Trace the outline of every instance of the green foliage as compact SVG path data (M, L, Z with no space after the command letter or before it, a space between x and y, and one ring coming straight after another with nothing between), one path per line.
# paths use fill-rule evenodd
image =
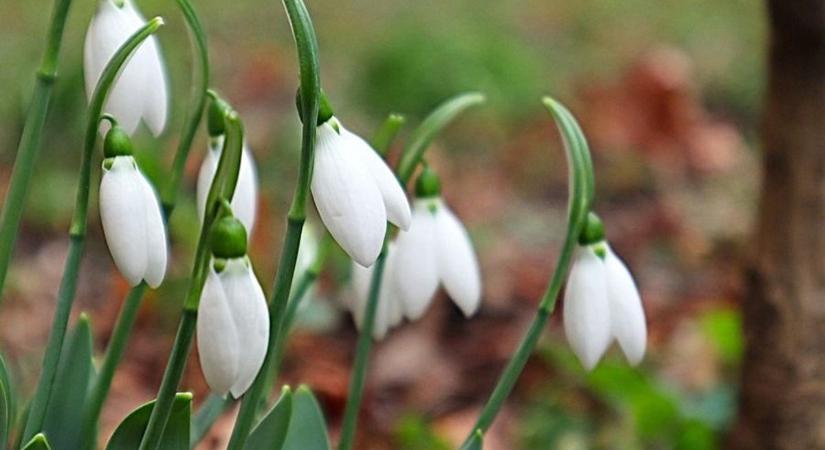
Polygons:
M707 338L717 351L719 355L725 363L734 365L739 363L743 355L744 349L743 333L742 328L741 317L739 313L731 309L718 309L709 312L701 317L701 323L702 329Z
M90 322L86 315L82 313L74 330L68 338L59 363L55 388L46 417L43 430L50 439L51 446L55 450L76 450L80 444L79 442L83 408L94 373L92 354L92 334Z
M483 450L483 434L481 430L476 430L476 431L471 440L467 444L462 447L462 450Z
M247 450L281 450L284 445L290 425L293 406L293 394L289 388L285 387L279 400L269 413L263 419L252 431L244 447Z
M446 441L436 434L427 421L421 416L413 414L409 414L401 418L396 426L395 437L400 450L449 450L450 446Z
M329 450L330 448L324 416L316 399L308 387L300 386L292 397L292 416L284 444L282 450Z
M22 449L24 450L53 450L49 443L44 434L41 433L34 436L30 442Z
M167 450L189 450L190 440L190 419L192 395L188 393L178 393L175 397L170 416L160 441L159 449ZM115 431L106 447L106 450L137 450L154 406L154 400L139 407L127 416Z
M14 416L14 394L5 360L0 354L0 449L9 441L10 433L13 424Z

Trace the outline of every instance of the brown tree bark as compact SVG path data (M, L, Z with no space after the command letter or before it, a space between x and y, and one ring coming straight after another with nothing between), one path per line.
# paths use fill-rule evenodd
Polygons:
M769 75L763 121L762 140L764 153L762 190L757 228L752 244L756 254L747 272L746 296L743 304L746 351L743 368L739 417L730 437L730 448L755 450L766 449L825 449L825 0L768 0L771 39L768 65Z

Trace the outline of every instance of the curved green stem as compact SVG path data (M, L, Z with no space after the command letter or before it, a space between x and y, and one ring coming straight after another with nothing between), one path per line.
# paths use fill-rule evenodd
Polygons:
M176 392L182 376L190 350L197 318L197 309L209 269L209 256L207 239L220 205L219 199L232 200L238 175L242 153L243 135L243 126L236 113L232 110L227 116L227 134L215 176L210 187L205 217L198 242L188 291L185 299L182 317L152 412L138 450L156 450L159 446L161 437L170 415Z
M381 285L383 281L382 275L388 250L387 245L391 230L388 230L381 253L375 264L371 280L369 294L363 321L358 340L342 425L341 437L339 441L339 450L350 450L354 443L360 407L362 400L372 342L372 336ZM484 95L477 93L460 94L447 100L438 107L421 123L404 149L397 171L397 176L402 186L406 186L434 138L461 113L469 107L483 103L485 99Z
M302 0L283 0L297 48L300 74L300 107L303 117L301 158L296 189L287 219L287 228L275 282L269 304L270 332L267 353L261 369L253 384L244 396L227 450L239 450L243 449L255 418L259 403L267 382L267 378L281 327L284 313L288 301L298 253L300 239L306 215L306 206L309 195L314 158L316 135L316 120L320 106L320 70L317 40L310 16Z
M548 97L543 99L543 103L555 120L562 136L570 174L567 234L555 270L544 295L540 302L536 316L506 367L465 443L466 446L477 431L486 432L514 387L536 345L549 317L554 310L557 298L569 268L571 258L591 207L595 191L593 169L588 147L582 131L569 111L558 102Z
M202 117L206 101L210 75L209 59L205 33L196 12L188 0L176 0L181 10L189 28L198 63L193 69L193 78L191 100L190 106L173 164L170 181L162 193L162 202L166 218L170 215L175 206L181 182L192 144Z
M198 70L194 70L192 98L191 105L171 171L170 181L166 186L162 199L164 216L167 223L176 205L181 181L193 140L200 122L207 95L209 72L209 65L205 35L195 12L188 0L177 0L191 32L195 49ZM116 323L101 367L83 411L83 421L80 437L81 449L90 449L95 447L95 433L98 420L111 386L115 371L121 360L146 289L144 282L130 290L125 299Z
M56 0L47 39L47 46L40 66L36 73L36 78L34 90L21 137L7 195L0 216L0 302L17 236L25 201L40 147L40 141L46 118L54 85L57 78L57 67L65 23L67 18L71 0Z
M396 173L403 186L409 181L424 153L434 139L441 131L447 125L468 108L485 102L485 96L480 93L464 93L447 100L434 110L415 131L403 152Z
M70 244L65 268L58 294L56 310L43 362L41 374L24 431L22 442L28 442L42 427L54 385L58 363L75 294L80 262L84 247L87 224L87 214L89 199L93 150L97 140L99 119L107 96L118 74L130 56L142 42L154 33L164 22L158 17L151 20L128 39L117 51L104 69L90 102L78 185L77 198L70 231Z

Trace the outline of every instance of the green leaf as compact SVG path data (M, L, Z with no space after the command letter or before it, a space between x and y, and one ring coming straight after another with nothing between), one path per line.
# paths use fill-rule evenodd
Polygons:
M79 446L79 433L81 428L82 414L90 383L93 371L92 348L92 332L88 316L82 313L76 326L69 338L61 356L56 377L55 388L46 417L43 430L45 434L49 436L51 445L54 450L76 450Z
M190 422L192 393L178 393L174 400L170 417L158 447L163 450L188 450L190 441ZM127 416L116 429L105 450L137 450L148 422L153 407L155 402L153 401L141 406Z
M10 378L4 358L0 354L0 446L4 446L9 440L10 431L12 427L14 416L14 403L13 390L10 382Z
M281 397L274 407L252 431L245 445L245 450L281 450L286 439L293 407L293 395L289 387L284 387Z
M31 441L22 449L24 450L51 450L51 448L48 441L43 433L39 433L33 437Z
M477 429L474 434L471 440L464 445L461 450L483 450L483 434L481 430Z
M329 450L330 448L325 421L319 405L309 388L301 385L297 390L292 399L292 413L286 438L282 450Z

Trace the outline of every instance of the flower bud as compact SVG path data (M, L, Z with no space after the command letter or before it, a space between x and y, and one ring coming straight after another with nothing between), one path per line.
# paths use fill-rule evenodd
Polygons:
M118 125L113 125L105 136L103 149L105 158L113 158L119 156L129 156L133 155L133 146L130 138L123 128Z
M330 120L334 115L334 111L325 93L322 90L321 92L317 124L315 125L319 126ZM300 119L304 121L304 115L301 101L300 88L296 93L296 107L298 111Z
M437 197L440 196L441 190L441 181L437 174L428 166L423 169L423 170L417 179L415 189L416 197L423 198Z
M245 227L238 219L233 216L226 216L217 221L210 232L209 241L211 251L214 256L221 259L240 258L246 255L247 251L247 235Z

